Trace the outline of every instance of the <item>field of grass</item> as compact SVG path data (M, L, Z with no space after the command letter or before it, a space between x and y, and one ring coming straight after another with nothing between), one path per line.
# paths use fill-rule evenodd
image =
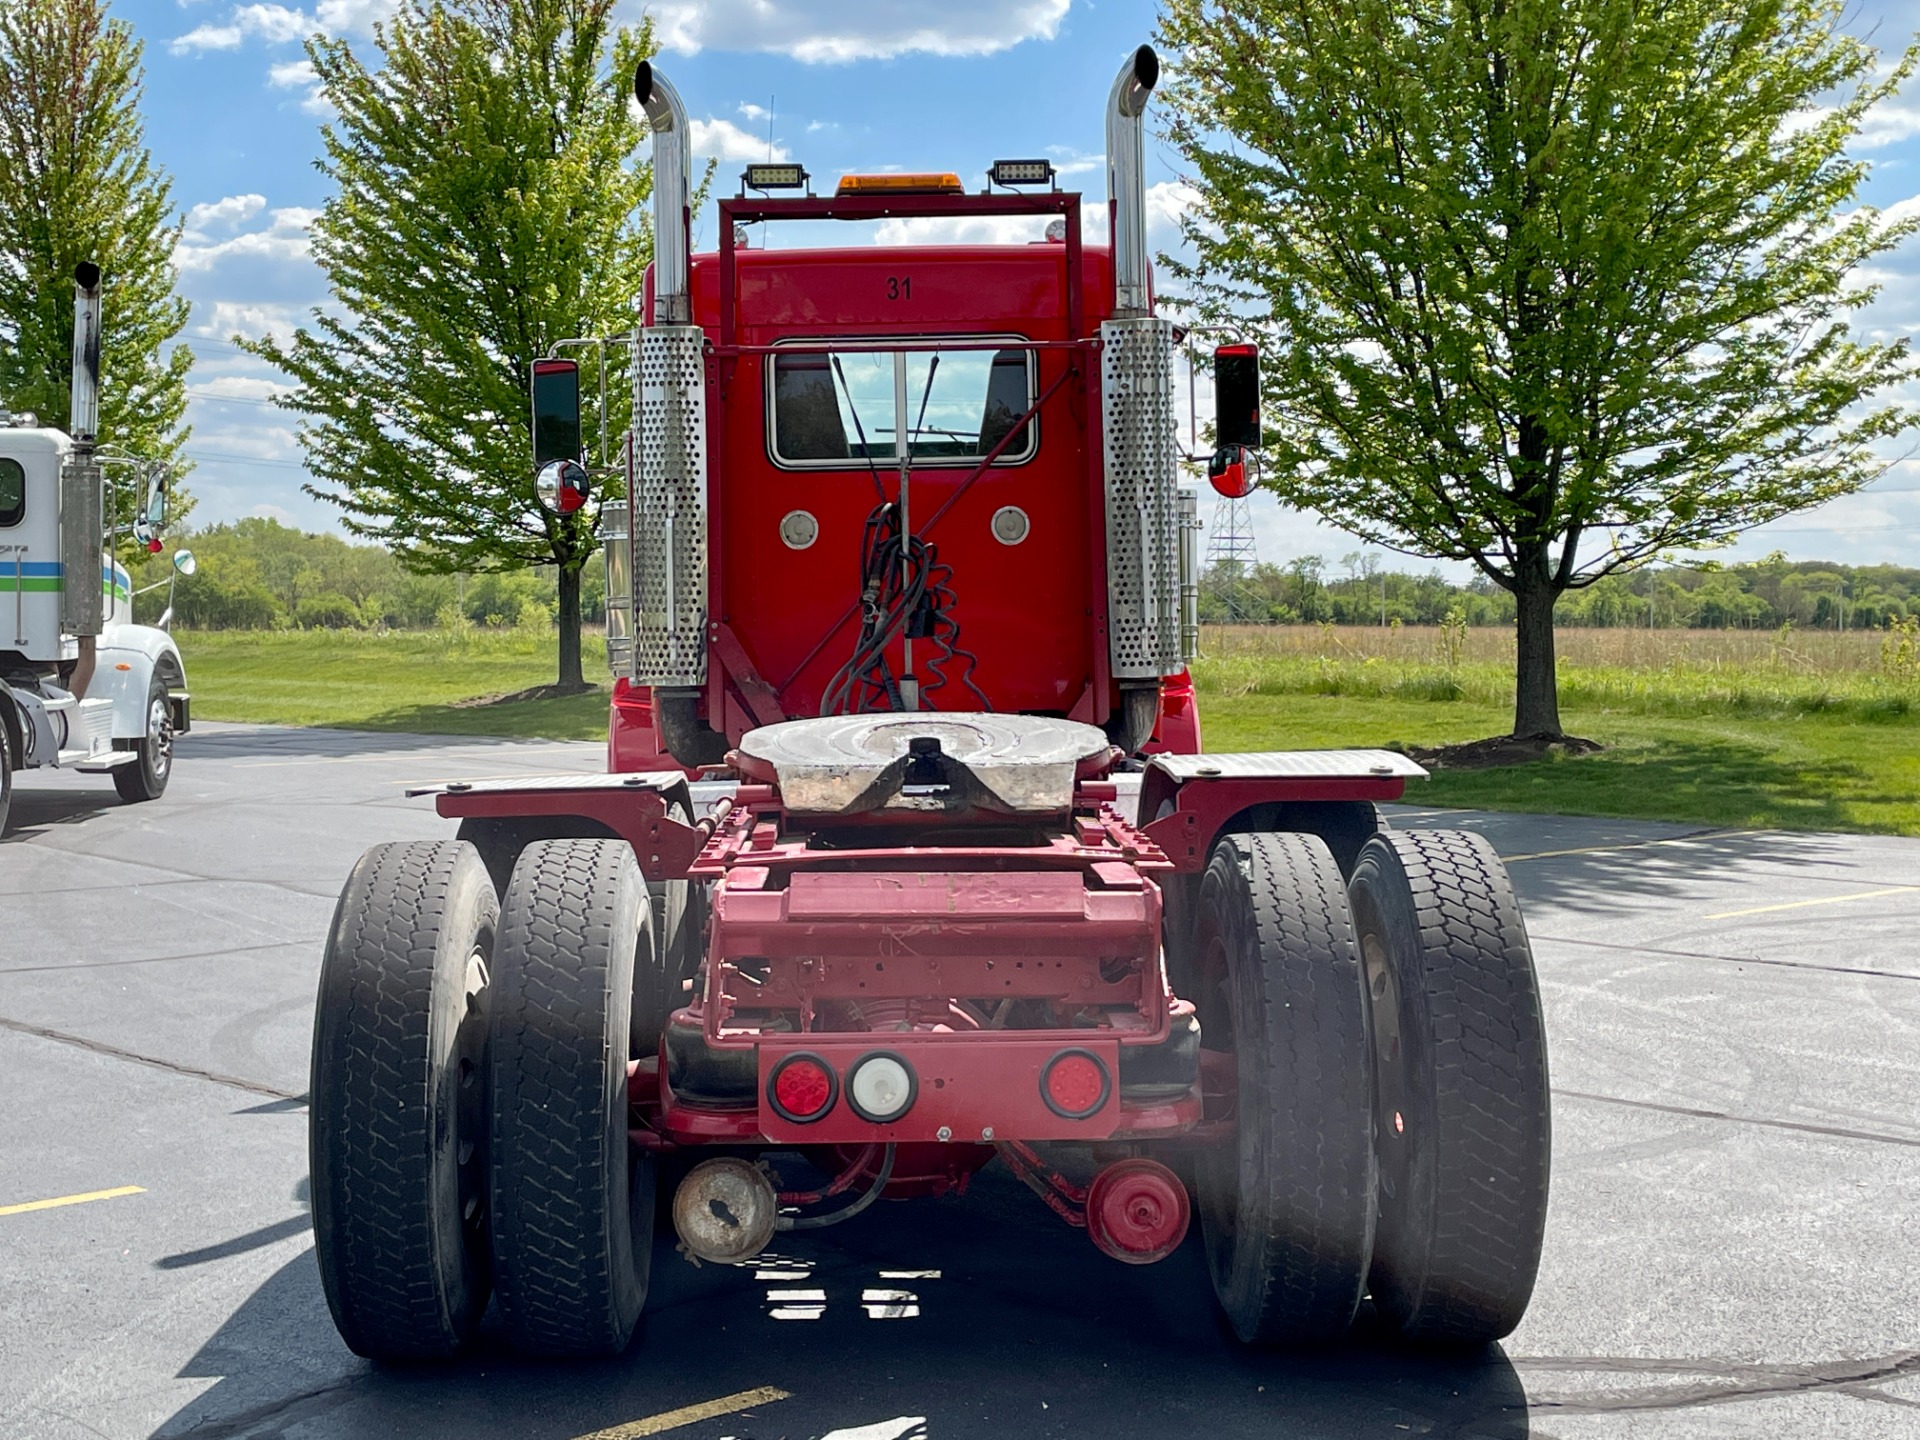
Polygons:
M249 631L183 632L177 635L188 673L195 718L407 732L604 740L607 732L609 692L603 642L594 635L583 636L583 672L596 686L586 694L557 698L497 699L552 683L555 678L555 643L550 633L471 629L459 632Z
M1711 825L1862 830L1920 834L1920 680L1897 652L1883 656L1883 635L1573 630L1560 634L1560 695L1564 728L1607 747L1593 756L1556 755L1533 764L1484 771L1442 771L1412 795L1433 804L1693 821ZM1503 733L1511 727L1512 640L1506 633L1290 628L1209 631L1196 673L1206 745L1219 751L1338 745L1437 746Z
M1559 637L1562 715L1567 730L1604 744L1604 752L1494 770L1441 772L1409 797L1434 804L1691 821L1712 825L1920 832L1920 677L1875 634L1568 630ZM607 689L556 699L499 699L552 682L553 637L539 632L470 630L456 633L190 632L180 635L199 718L403 731L598 740L606 735ZM1208 630L1196 674L1207 747L1214 750L1443 745L1504 733L1511 726L1512 640L1505 632L1307 627ZM605 681L604 648L589 635L583 664L589 680Z

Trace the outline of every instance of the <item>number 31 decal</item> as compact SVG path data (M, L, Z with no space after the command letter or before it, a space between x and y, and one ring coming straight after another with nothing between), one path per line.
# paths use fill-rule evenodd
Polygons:
M886 298L890 301L897 301L911 298L911 278L904 276L888 276L886 284Z

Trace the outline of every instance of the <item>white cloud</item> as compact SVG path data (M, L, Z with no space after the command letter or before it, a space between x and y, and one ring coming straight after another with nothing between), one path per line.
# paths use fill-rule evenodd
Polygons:
M349 32L370 34L375 24L391 17L398 10L398 0L320 0L316 17L320 28L334 35Z
M756 122L767 119L771 113L767 108L750 102L742 102L738 107L738 112L748 120Z
M224 342L237 334L249 339L258 339L270 334L287 335L307 318L307 308L299 305L266 301L255 302L217 299L197 301L194 312L195 319L188 333L194 337Z
M321 0L314 14L276 3L250 3L233 6L224 23L205 23L174 39L169 46L174 54L186 54L198 51L235 49L249 38L271 45L301 40L316 32L338 35L348 33L369 34L376 23L391 17L398 9L398 0Z
M789 151L785 146L774 144L770 154L766 138L751 134L726 119L690 120L690 136L693 149L697 155L724 161L763 162L769 160L779 162L789 159Z
M297 527L297 520L291 512L282 506L264 503L255 505L247 512L250 517L271 519L285 526Z
M1069 0L978 0L970 6L956 6L949 0L905 0L849 5L842 0L658 0L650 8L658 41L666 49L692 54L706 48L783 53L806 63L838 63L918 52L945 55L985 55L1003 50L1029 39L1052 39L1069 8Z
M204 236L213 229L230 230L251 219L266 207L265 197L257 194L245 194L225 197L215 202L196 204L188 211L185 223L187 231L193 235Z
M305 93L300 102L300 108L304 113L330 117L335 113L322 88L311 62L305 58L271 65L268 72L269 84L275 88L304 89Z
M296 206L271 210L267 229L239 233L228 239L216 241L192 232L183 235L175 254L176 265L182 273L209 271L234 258L250 258L274 261L306 261L310 254L308 229L321 212Z
M1049 216L958 216L954 217L913 217L882 221L873 231L873 242L880 246L1002 244L1021 244L1042 241Z
M193 51L237 49L245 36L238 25L224 25L204 24L174 39L169 47L174 54L185 54Z

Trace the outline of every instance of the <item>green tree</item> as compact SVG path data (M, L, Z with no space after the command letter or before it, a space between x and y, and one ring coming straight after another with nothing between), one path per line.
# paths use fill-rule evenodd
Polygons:
M98 264L103 274L101 439L148 458L176 461L189 432L182 423L191 353L184 345L166 348L187 322L189 306L177 293L173 254L180 232L166 174L155 165L143 140L141 45L125 22L108 20L104 0L6 0L0 7L0 403L34 413L45 423L64 429L69 422L75 267L85 259ZM184 518L187 497L176 487L174 518Z
M375 33L376 58L358 55L346 41L315 36L306 47L325 96L338 116L324 127L322 171L338 186L313 229L313 250L343 314L320 311L286 343L270 337L251 348L289 373L296 386L281 403L303 415L300 432L317 497L340 506L350 532L383 540L407 565L431 573L558 566L560 687L580 689L580 573L596 546L593 508L564 518L538 504L530 459L529 364L562 337L613 334L631 327L652 243L644 218L651 168L634 162L645 131L628 98L633 65L652 50L651 28L614 25L615 0L411 0ZM608 427L618 434L630 413L623 365L610 365Z
M1882 71L1873 48L1842 33L1839 0L1252 0L1167 0L1164 34L1181 52L1169 123L1200 193L1185 222L1195 261L1172 267L1201 318L1234 321L1265 336L1271 488L1368 540L1430 557L1470 561L1516 598L1516 734L1560 734L1552 615L1562 593L1676 550L1712 546L1751 526L1855 490L1883 468L1872 447L1916 420L1871 398L1916 371L1904 345L1858 342L1845 321L1873 292L1849 274L1913 230L1850 206L1866 167L1844 153L1867 113L1910 75L1913 50Z

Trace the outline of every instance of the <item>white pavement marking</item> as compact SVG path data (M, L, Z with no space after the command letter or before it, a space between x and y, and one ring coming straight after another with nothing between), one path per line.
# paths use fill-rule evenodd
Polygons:
M908 1416L856 1427L837 1429L822 1436L820 1440L925 1440L927 1420L925 1416Z

